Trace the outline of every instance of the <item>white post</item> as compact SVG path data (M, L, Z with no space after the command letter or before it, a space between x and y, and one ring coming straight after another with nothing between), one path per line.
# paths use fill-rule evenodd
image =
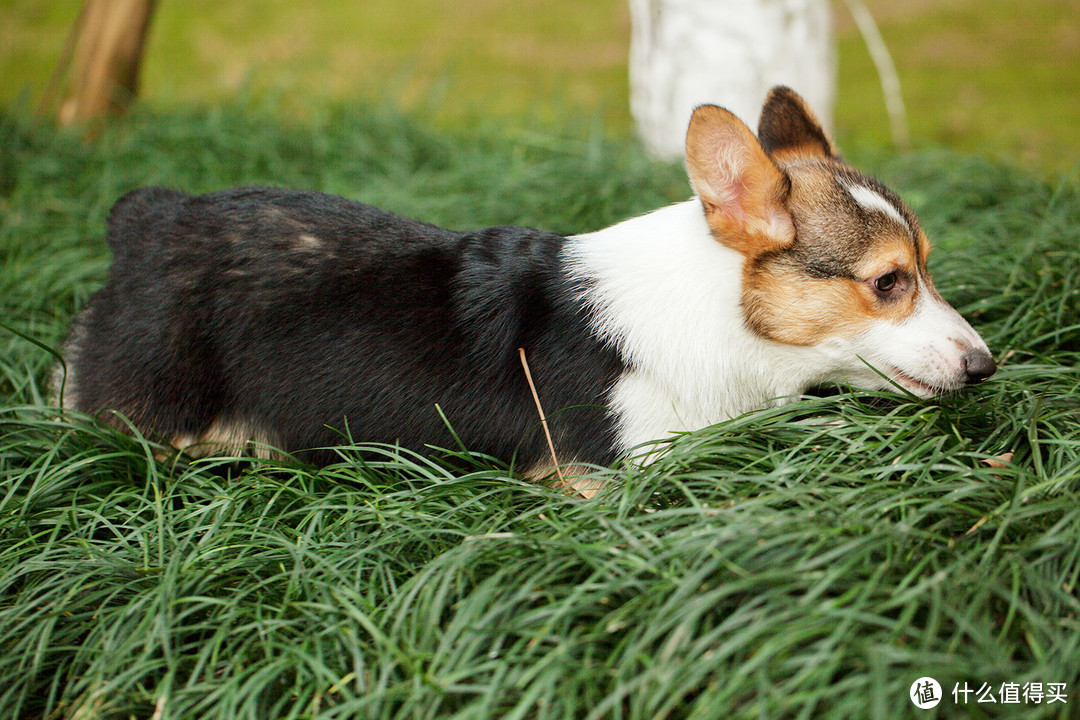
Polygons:
M631 110L646 149L657 157L675 159L683 156L685 133L692 110L702 103L713 103L731 110L755 130L760 107L771 86L787 84L803 96L829 131L835 90L835 65L828 0L629 0L633 25L629 55Z

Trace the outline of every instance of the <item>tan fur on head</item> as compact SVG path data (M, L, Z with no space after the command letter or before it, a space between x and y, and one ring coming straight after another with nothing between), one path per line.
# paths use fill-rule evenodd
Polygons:
M786 168L791 185L788 207L799 227L800 241L792 247L792 252L769 255L747 263L744 269L742 302L748 326L763 337L790 344L807 346L819 344L827 337L852 337L876 320L902 321L914 311L917 292L935 292L924 265L929 248L924 233L913 237L906 225L897 224L868 233L864 221L845 206L851 202L834 178L838 163L810 161ZM900 273L911 286L907 292L887 300L874 293L873 279L893 271ZM845 271L830 277L815 277L807 271L808 265L818 261L831 262ZM857 254L848 259L855 247Z
M845 278L816 279L808 277L799 269L777 264L766 269L748 273L743 296L748 325L761 335L783 343L807 346L819 344L829 337L851 337L865 330L870 323L882 319L898 322L911 315L915 307L915 292L909 293L896 302L885 303L875 296L867 282Z

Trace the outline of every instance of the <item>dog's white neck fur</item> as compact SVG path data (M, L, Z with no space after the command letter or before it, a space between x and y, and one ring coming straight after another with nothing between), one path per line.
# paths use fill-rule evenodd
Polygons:
M570 273L580 285L582 298L591 311L595 333L616 345L628 367L610 390L609 405L618 415L618 439L621 452L674 432L697 429L798 394L827 378L829 348L786 345L755 336L745 325L741 307L742 256L712 238L701 203L696 199L666 207L597 232L573 237L563 251Z

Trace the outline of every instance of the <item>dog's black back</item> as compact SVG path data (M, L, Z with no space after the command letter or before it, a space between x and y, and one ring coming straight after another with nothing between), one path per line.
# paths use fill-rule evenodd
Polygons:
M397 443L421 451L426 445L455 446L436 407L437 403L467 448L533 466L549 456L516 348L524 347L562 459L614 460L614 422L603 406L606 394L623 367L615 350L596 340L560 260L563 236L517 227L497 227L470 233L448 231L327 194L245 187L197 197L156 187L131 192L115 204L108 222L108 239L114 255L111 277L74 324L67 351L71 405L85 412L120 411L142 431L166 441L199 437L215 423L252 428L286 451L307 451L339 443L346 427L356 441ZM306 455L318 463L334 456L323 450Z

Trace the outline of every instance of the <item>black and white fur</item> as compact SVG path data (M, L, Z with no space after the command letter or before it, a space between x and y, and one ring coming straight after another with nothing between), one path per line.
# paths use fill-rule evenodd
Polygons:
M524 348L561 462L609 464L639 445L677 431L698 428L795 395L823 382L846 381L871 389L890 385L867 362L919 395L954 389L993 373L993 360L975 331L932 290L912 213L892 194L839 162L801 98L781 87L763 109L760 146L742 123L717 107L697 115L688 140L688 166L697 197L594 233L570 237L515 226L456 233L331 195L264 188L242 188L198 196L161 188L136 189L116 202L108 221L108 241L114 256L110 278L74 322L65 352L67 371L64 405L86 412L119 411L144 433L182 449L283 449L315 462L328 462L345 429L358 441L396 443L415 450L456 445L446 422L468 448L507 459L528 470L552 464L517 348ZM786 272L811 288L830 282L867 296L854 321L833 333L819 316L836 308L800 314L790 338L783 333L784 312L769 310L768 294L782 291ZM905 278L907 297L880 291L882 272ZM887 250L876 250L875 233L890 237ZM829 233L832 225L850 227L844 237ZM857 274L870 265L878 269L866 280ZM818 178L801 188L800 172Z

